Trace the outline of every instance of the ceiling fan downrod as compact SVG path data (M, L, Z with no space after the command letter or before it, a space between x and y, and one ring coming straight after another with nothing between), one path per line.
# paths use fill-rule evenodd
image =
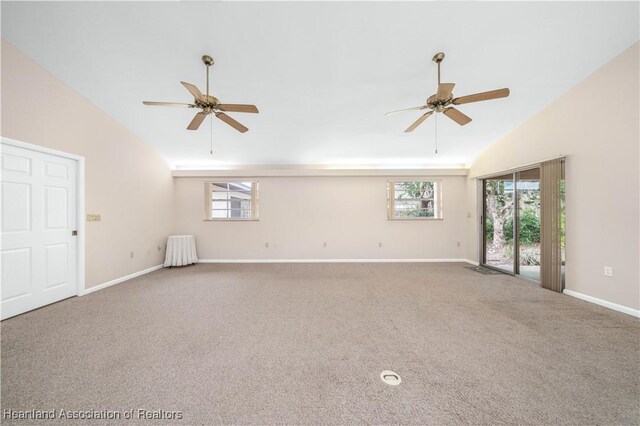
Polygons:
M441 78L440 65L446 55L442 52L438 52L440 53L435 54L431 61L435 62L437 64L437 68L438 84L440 84L441 80Z
M214 61L212 57L208 55L203 55L202 58L203 63L206 65L206 96L208 97L210 92L209 89L209 67L213 65Z

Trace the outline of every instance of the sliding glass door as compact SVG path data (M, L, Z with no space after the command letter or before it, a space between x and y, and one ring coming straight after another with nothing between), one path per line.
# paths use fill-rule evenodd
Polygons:
M518 264L518 268L515 273L540 282L540 246L541 230L540 226L541 222L540 213L540 168L530 169L516 173L516 196L518 204L516 233L517 237L516 241Z
M505 271L514 275L515 255L513 247L514 223L514 187L513 174L503 175L483 180L484 229L483 233L484 257L484 264Z
M483 195L483 265L511 274L518 274L534 280L540 281L540 172L538 167L531 169L485 179L482 181Z

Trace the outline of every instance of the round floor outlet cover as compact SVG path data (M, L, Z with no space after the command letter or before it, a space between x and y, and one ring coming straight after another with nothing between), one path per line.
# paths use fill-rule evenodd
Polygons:
M380 377L386 384L391 385L393 386L398 385L401 383L401 378L398 374L394 372L389 370L385 370L380 373Z

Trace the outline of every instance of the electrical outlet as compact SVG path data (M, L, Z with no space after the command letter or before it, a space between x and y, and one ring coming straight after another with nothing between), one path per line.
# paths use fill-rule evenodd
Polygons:
M132 250L130 253L130 258L134 258L134 253Z
M467 218L471 218L471 214L469 211L467 214Z
M382 242L379 242L378 245L379 248L383 247L382 246Z
M608 266L605 266L604 269L604 275L608 277L612 277L613 275L613 271L612 267Z
M327 242L323 242L323 247L326 248L327 246Z
M458 240L457 245L458 248L459 246L460 248L461 244Z
M267 242L265 242L265 248L268 248L269 247L269 243Z

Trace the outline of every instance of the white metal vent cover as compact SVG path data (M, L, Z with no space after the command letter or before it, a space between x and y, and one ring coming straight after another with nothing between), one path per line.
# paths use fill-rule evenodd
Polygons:
M382 381L389 385L395 386L400 384L402 380L401 379L401 378L398 374L394 372L389 370L385 370L380 373L380 377Z

